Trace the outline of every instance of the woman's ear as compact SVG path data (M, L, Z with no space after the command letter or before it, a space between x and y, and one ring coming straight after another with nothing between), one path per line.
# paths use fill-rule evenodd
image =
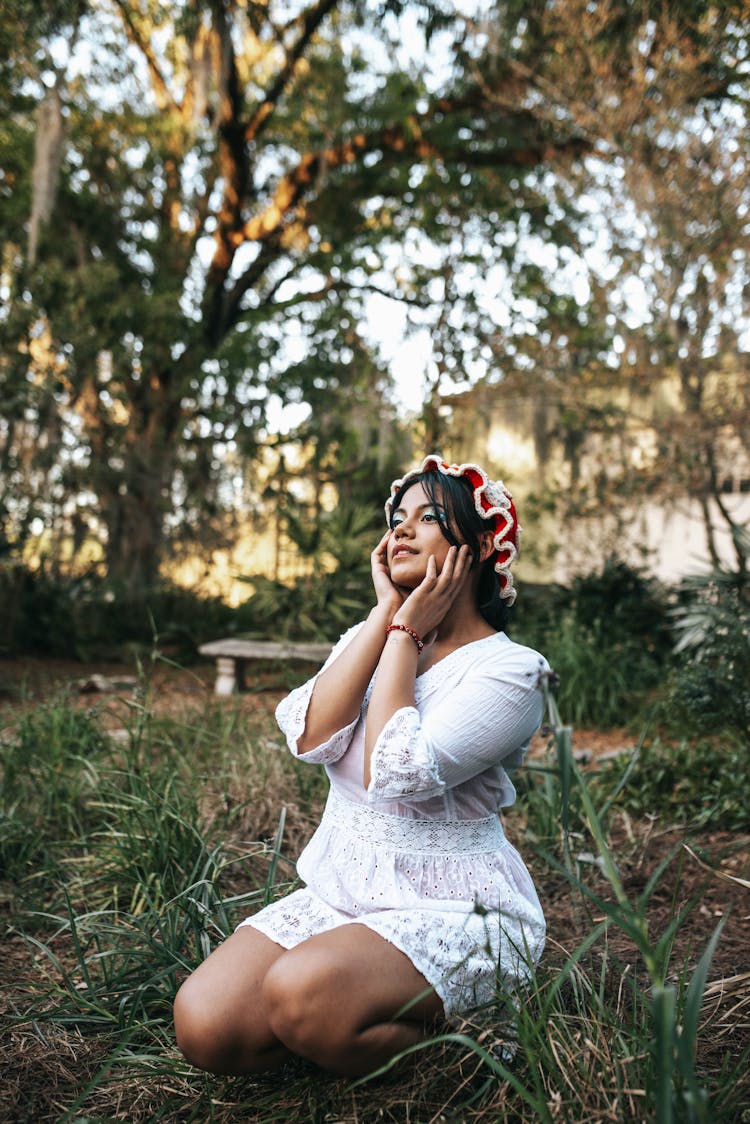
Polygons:
M494 552L494 532L488 531L482 533L479 537L479 546L480 550L479 559L480 563L485 562Z

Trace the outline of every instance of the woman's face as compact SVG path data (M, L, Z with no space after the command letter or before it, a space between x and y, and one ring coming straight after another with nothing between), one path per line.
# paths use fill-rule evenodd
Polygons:
M398 508L394 509L391 516L392 533L388 542L387 553L391 579L396 585L414 589L424 578L429 557L434 556L439 573L451 546L442 533L440 524L446 520L446 511L439 505L432 502L422 484L418 482L409 487L402 497Z

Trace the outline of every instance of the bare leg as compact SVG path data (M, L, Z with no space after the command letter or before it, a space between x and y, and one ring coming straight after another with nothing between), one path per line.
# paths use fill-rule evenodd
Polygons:
M347 924L311 938L287 951L250 927L239 928L183 984L175 1000L175 1026L178 1045L187 1059L199 1068L222 1074L243 1074L276 1069L292 1055L302 1056L335 1073L354 1076L370 1073L399 1052L421 1041L443 1014L442 1003L404 953L364 925Z
M277 958L268 970L262 988L268 1020L274 1035L293 1053L312 1060L324 1068L343 1075L356 1076L371 1072L402 1050L422 1041L443 1014L442 1002L406 956L381 936L361 924L348 924L310 938Z
M242 1074L277 1069L289 1056L289 1052L279 1041L270 1028L262 987L265 976L276 960L286 954L284 949L253 928L245 926L236 931L204 961L183 984L175 998L174 1017L177 1042L186 1059L198 1067L215 1073Z

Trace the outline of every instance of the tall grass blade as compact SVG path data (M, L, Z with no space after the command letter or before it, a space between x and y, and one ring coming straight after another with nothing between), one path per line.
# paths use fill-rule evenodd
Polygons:
M718 923L700 960L693 973L684 998L681 1031L677 1038L678 1063L683 1086L686 1113L689 1124L704 1124L708 1119L708 1098L705 1090L698 1083L695 1066L701 1011L710 968L720 936L726 922L726 915Z
M677 1001L676 989L671 986L654 986L651 1003L653 1022L653 1041L652 1048L655 1091L654 1102L655 1124L685 1124L681 1121L675 1121L673 1103L674 1046Z
M269 868L265 884L264 904L268 904L271 900L273 894L276 881L276 872L279 861L282 856L282 847L287 811L286 807L282 806L272 852L271 862Z
M458 1032L439 1035L409 1047L369 1074L352 1082L350 1088L355 1089L386 1074L404 1059L436 1045L451 1043L462 1046L478 1057L491 1072L509 1084L521 1098L535 1113L534 1119L543 1124L552 1124L552 1118L545 1101L537 1097L525 1086L516 1073L503 1064L497 1057L487 1051L472 1037Z

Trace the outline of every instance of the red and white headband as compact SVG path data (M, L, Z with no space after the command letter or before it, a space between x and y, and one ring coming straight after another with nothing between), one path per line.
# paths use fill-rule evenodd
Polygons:
M469 463L457 465L447 463L437 454L428 455L419 467L411 470L391 484L391 494L385 505L386 518L390 526L393 499L402 487L425 472L436 471L444 475L467 478L472 485L474 502L477 513L484 519L493 523L494 568L498 576L501 597L511 606L517 598L510 567L518 554L521 528L518 523L516 510L510 493L502 482L490 480L485 471L477 465Z

